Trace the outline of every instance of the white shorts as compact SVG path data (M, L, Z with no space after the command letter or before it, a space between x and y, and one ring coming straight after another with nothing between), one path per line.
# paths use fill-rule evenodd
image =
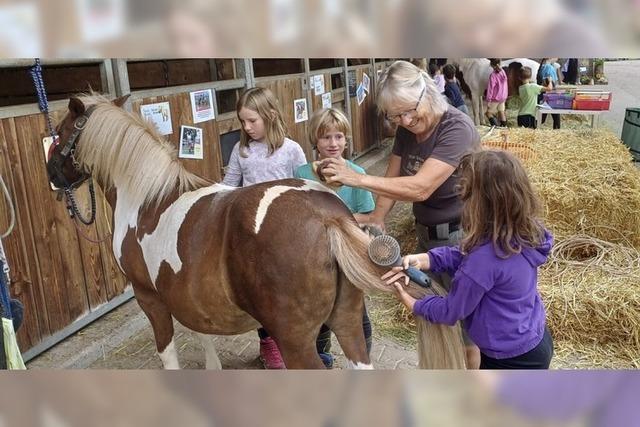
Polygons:
M487 105L487 112L492 114L496 114L498 112L504 112L505 110L505 102L503 101L501 102L488 102Z

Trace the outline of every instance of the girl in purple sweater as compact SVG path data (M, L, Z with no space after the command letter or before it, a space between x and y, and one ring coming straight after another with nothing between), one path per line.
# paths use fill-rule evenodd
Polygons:
M548 369L553 353L553 342L545 322L545 312L537 287L537 271L539 266L545 263L554 239L537 218L540 205L521 163L510 153L502 151L481 151L465 156L460 165L460 194L463 202L462 223L465 235L459 246L435 248L426 253L404 256L402 267L396 267L382 277L395 287L399 298L414 314L422 316L431 322L452 325L462 319L470 337L481 350L481 369ZM430 296L417 300L411 297L400 282L409 283L402 270L411 267L437 272L446 272L453 276L450 293L446 297Z

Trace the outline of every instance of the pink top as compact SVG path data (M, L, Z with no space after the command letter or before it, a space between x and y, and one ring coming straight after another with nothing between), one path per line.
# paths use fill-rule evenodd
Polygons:
M507 99L508 93L508 86L507 77L505 72L502 68L499 72L493 71L490 76L486 94L486 100L489 102L503 102Z

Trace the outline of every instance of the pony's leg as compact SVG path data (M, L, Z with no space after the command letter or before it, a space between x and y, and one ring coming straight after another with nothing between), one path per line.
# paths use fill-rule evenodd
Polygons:
M292 334L292 330L276 331L268 329L269 333L273 337L277 344L287 369L327 369L318 354L315 343L319 327L312 332L303 336Z
M206 369L211 369L218 370L222 369L222 365L217 353L214 343L214 337L210 335L198 333L195 333L198 337L205 352L205 357L206 363L205 365Z
M364 302L363 293L349 282L342 273L340 276L340 283L333 311L327 323L336 336L341 347L347 359L346 367L350 369L373 369L369 356L367 353L363 327L363 318Z
M134 293L140 306L150 321L153 330L157 348L158 354L163 364L164 369L180 369L177 354L173 340L174 332L173 322L171 314L167 306L160 298L159 294L154 289L138 288L134 285Z

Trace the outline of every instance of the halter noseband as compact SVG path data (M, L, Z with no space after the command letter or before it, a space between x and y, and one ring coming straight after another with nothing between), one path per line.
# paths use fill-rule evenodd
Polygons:
M73 126L73 130L62 150L57 154L53 154L47 163L47 170L51 181L57 186L65 189L76 188L90 176L83 173L81 177L74 182L69 183L63 172L63 167L70 156L74 167L78 171L80 166L74 156L76 146L79 137L86 125L90 116L95 108L95 106L90 106L84 113L75 119Z

